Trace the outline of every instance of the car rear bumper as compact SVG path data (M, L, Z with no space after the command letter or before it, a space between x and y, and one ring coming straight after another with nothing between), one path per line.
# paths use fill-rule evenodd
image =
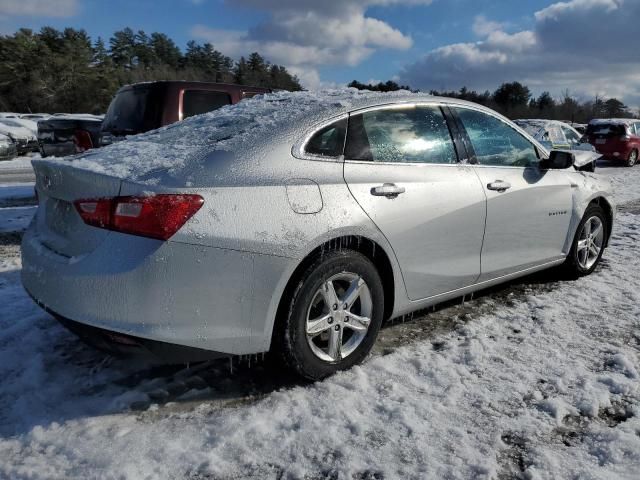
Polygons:
M211 351L217 354L246 354L263 352L270 341L265 336L265 323L276 285L289 265L289 259L173 242L166 242L112 232L92 253L69 258L52 251L41 242L32 224L24 235L22 247L22 279L24 287L39 305L65 321L110 332L111 336L119 334L136 338L138 343L153 341Z
M62 324L66 328L75 334L86 343L98 349L113 355L142 357L166 364L176 364L212 360L230 355L225 353L185 346L137 337L92 326L68 319L52 311L32 297L35 302Z
M619 144L621 145L607 146L604 147L600 145L596 145L596 149L598 153L602 155L605 159L616 160L626 160L629 156L632 150L634 149L633 146L626 144Z

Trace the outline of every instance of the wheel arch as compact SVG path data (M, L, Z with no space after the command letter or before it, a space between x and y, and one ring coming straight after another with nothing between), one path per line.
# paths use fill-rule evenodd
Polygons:
M587 206L587 208L592 205L598 205L604 210L606 218L607 224L607 235L605 239L605 247L608 247L610 238L612 233L614 214L612 206L607 200L604 196L598 196L591 200Z
M396 299L396 286L397 281L394 275L394 270L392 260L388 252L376 241L364 236L354 235L343 235L325 241L309 252L297 265L291 274L279 298L271 331L271 345L273 345L274 335L278 332L279 320L283 318L289 305L291 297L300 280L301 275L312 262L326 251L334 250L347 249L359 252L372 261L380 276L382 282L384 295L384 319L390 318L394 310Z

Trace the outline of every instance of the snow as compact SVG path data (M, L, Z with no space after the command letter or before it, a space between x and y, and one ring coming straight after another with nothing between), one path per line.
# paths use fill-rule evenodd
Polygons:
M636 479L640 466L640 255L640 168L602 167L597 171L612 178L620 207L611 245L596 273L576 281L557 280L552 274L540 274L485 293L464 304L449 304L434 312L417 314L407 323L394 322L383 329L377 352L362 365L312 385L297 383L272 366L236 364L231 374L226 359L203 368L161 369L109 357L85 346L32 303L19 283L20 262L17 241L0 234L0 287L0 478L219 478L454 479L529 478Z
M17 207L5 208L0 208L0 233L5 232L24 231L29 224L36 210L36 206L15 206Z
M616 125L628 125L640 121L640 120L636 119L624 118L611 118L607 119L594 119L590 121L589 125L609 125L607 124Z
M40 158L40 154L38 153L29 156L21 156L13 158L12 160L0 161L0 175L2 172L2 170L6 170L23 169L27 171L33 170L32 169L31 161Z
M22 199L34 197L34 183L18 183L16 184L0 184L0 204L5 201Z

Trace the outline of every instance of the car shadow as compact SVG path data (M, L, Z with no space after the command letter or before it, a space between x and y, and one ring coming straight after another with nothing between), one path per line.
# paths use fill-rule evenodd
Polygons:
M270 355L248 355L243 357L225 358L192 365L166 366L152 364L142 359L120 358L105 354L86 345L78 338L33 304L19 284L19 270L0 273L0 296L10 301L0 308L0 438L30 433L35 428L77 419L128 412L135 414L147 411L154 405L164 405L164 409L188 410L205 402L222 408L255 402L275 391L309 384L288 372ZM431 342L435 350L439 348L438 336L456 330L461 322L469 322L497 308L510 305L527 295L552 290L563 281L555 269L538 273L478 292L471 297L459 298L402 318L385 322L372 356L386 355L394 352L397 348L417 342ZM609 268L604 260L599 268Z

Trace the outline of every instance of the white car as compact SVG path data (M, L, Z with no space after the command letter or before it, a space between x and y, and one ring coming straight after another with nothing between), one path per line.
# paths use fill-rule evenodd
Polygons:
M253 98L65 160L33 160L40 207L22 242L22 281L28 293L67 327L104 348L154 353L164 361L182 361L274 351L290 367L305 378L318 379L362 361L375 341L381 322L539 270L560 265L574 277L594 272L608 243L615 213L608 180L573 167L579 152L549 151L509 120L484 107L459 100L405 93L377 94L348 90L323 92L280 92Z
M0 118L0 133L7 135L13 139L16 143L19 155L22 155L28 152L38 150L37 135L31 128L26 126L24 122L28 122L28 120L22 120L15 118Z

